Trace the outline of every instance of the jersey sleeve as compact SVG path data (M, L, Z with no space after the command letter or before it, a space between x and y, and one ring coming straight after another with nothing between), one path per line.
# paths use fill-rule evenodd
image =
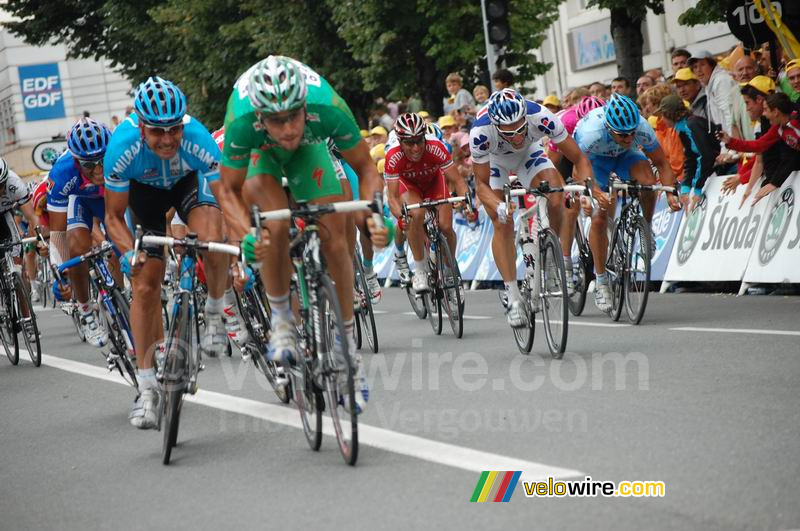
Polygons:
M472 156L473 164L484 164L489 163L490 155L490 141L488 132L485 128L491 126L479 126L477 127L473 127L470 132L470 149Z
M650 152L660 147L655 131L645 118L640 116L640 119L636 134L636 142L642 147L645 152Z
M399 179L404 155L398 143L386 153L384 161L384 179L387 181L391 181Z
M193 118L189 123L188 136L183 143L189 151L193 159L192 164L193 169L197 170L208 182L214 182L219 180L219 162L221 157L221 153L217 144L211 134L202 123Z
M325 127L327 135L333 140L337 148L341 151L345 151L353 148L361 141L360 130L352 112L344 100L334 91L330 105L320 106L320 119L323 126Z
M256 131L253 122L256 116L249 113L243 115L235 112L236 103L239 91L235 88L229 100L224 125L224 146L222 150L221 161L224 166L236 169L243 169L248 167L251 149L258 148L258 138L264 135Z
M127 128L128 122L123 122L115 131L107 148L104 158L104 180L105 188L110 191L123 193L129 191L130 171L130 166L135 156L142 149L142 141L138 134L138 127L134 137Z
M17 202L21 205L27 203L30 198L30 195L27 186L17 174L10 169L8 179L6 186L8 196L11 202Z

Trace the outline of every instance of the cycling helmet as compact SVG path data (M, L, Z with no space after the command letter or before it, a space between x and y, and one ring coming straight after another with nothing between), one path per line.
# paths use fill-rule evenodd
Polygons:
M607 127L613 131L622 132L629 132L635 130L639 124L640 114L637 105L628 97L618 94L614 94L605 106L605 123Z
M413 138L425 135L428 126L422 117L415 113L402 113L397 119L394 126L394 130L398 139L404 139Z
M526 116L526 101L515 89L505 88L492 94L489 100L488 107L488 114L491 122L495 125L502 125L513 124Z
M8 181L9 173L9 167L7 163L4 158L0 157L0 185L4 185Z
M150 77L143 83L139 85L134 98L134 107L140 119L144 123L161 126L170 126L180 123L186 113L186 96L173 82L157 77Z
M69 150L73 156L79 159L99 159L104 155L111 136L111 131L106 125L98 122L90 118L82 118L72 126L67 137L67 145Z
M576 106L576 113L578 118L581 119L592 110L596 108L602 107L605 105L605 101L603 99L593 96L584 96Z
M443 132L440 127L436 124L431 122L427 124L426 129L426 133L434 136L440 141L444 142L444 136Z
M258 63L251 70L248 81L248 96L251 104L256 111L270 114L297 109L304 106L307 93L307 87L305 77L295 61L287 57L271 55Z

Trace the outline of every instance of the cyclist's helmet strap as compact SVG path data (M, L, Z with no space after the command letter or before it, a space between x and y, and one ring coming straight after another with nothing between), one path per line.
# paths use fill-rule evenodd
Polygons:
M399 139L404 139L422 136L426 133L427 125L423 118L416 113L402 113L396 120L394 128L396 135Z
M72 126L68 134L67 141L68 149L74 157L81 159L98 159L104 156L107 147L111 137L111 131L106 125L89 118L82 118Z
M638 108L634 102L629 98L615 93L605 107L605 123L611 130L621 132L629 132L633 131L638 127L640 116Z
M144 83L140 84L134 98L134 107L141 121L151 125L167 126L176 125L182 121L186 112L186 98L182 91L172 82L156 76L147 79Z
M307 87L305 76L296 62L288 57L271 55L258 63L251 70L248 81L248 96L251 104L255 110L266 114L270 114L297 109L304 106L307 93Z
M513 124L526 116L527 109L526 100L514 89L506 88L492 94L489 101L488 108L488 114L491 122L495 125L502 125Z

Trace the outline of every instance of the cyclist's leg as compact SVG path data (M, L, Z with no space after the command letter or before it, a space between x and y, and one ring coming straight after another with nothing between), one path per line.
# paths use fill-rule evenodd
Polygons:
M631 179L642 185L652 185L656 184L656 179L649 161L641 151L636 150L635 152L627 152L623 157L620 166L624 166L619 170L629 175ZM655 208L656 200L656 193L652 191L641 191L641 204L645 218L649 224L652 220Z
M549 183L551 187L560 187L565 184L564 180L542 148L537 142L530 146L522 164L517 167L518 179L524 187L537 187L541 182L545 181ZM547 196L548 206L548 215L550 226L557 234L561 235L562 219L562 213L564 202L564 193L552 193ZM571 239L567 241L561 241L562 249L562 254L566 256L570 254L571 246Z
M409 211L410 219L407 234L407 240L412 253L413 258L416 263L417 268L421 267L425 268L425 236L424 227L425 209L416 209ZM403 182L401 178L400 192L404 202L410 204L422 202L423 194L416 186L411 183Z
M456 253L456 235L453 229L453 208L449 203L438 207L439 229L447 241L453 257ZM439 174L424 191L424 199L439 200L450 196L450 191L444 173L440 171Z
M491 205L485 205L487 213L492 221L494 231L492 241L492 250L495 263L505 283L512 300L517 300L520 296L517 288L516 249L513 219L509 218L506 223L502 223L498 218L496 210ZM509 183L509 169L499 161L492 158L490 164L490 187L497 198L503 201L503 186Z
M599 209L593 214L589 237L589 245L592 252L596 274L601 275L605 273L605 266L608 249L608 221L614 217L614 208L606 210ZM616 161L614 157L599 156L590 154L589 158L592 166L595 185L604 192L608 194L608 185L611 171L615 169Z

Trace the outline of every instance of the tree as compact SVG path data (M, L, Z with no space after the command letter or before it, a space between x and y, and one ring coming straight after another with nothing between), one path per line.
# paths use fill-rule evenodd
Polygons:
M725 12L731 0L698 0L696 6L688 9L678 17L678 22L683 25L692 26L709 23L725 21Z
M634 83L643 74L643 36L641 28L645 20L648 9L657 14L662 14L664 10L664 0L590 0L586 6L593 7L606 8L611 11L610 30L614 42L617 60L618 74Z

